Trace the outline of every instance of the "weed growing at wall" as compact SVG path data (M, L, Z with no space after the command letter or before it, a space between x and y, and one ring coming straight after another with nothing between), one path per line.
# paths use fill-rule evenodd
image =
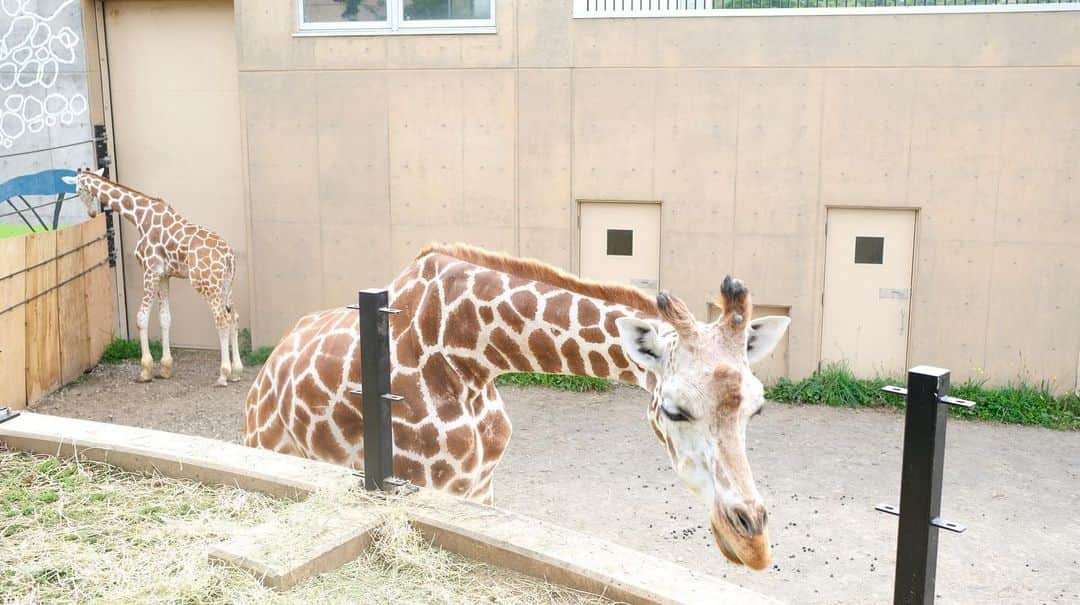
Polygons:
M953 417L970 418L1013 424L1032 425L1065 430L1080 430L1080 394L1055 395L1047 384L1034 384L1020 383L1003 387L989 387L983 382L971 381L952 385L949 394L978 403L971 409L949 407ZM782 378L773 386L766 389L766 396L771 400L846 407L879 406L902 408L904 404L903 398L883 393L880 387L890 384L903 386L906 381L902 378L857 379L844 365L832 365L819 370L806 379L795 382Z
M268 346L263 346L256 349L252 349L252 342L250 332L246 327L238 332L238 342L241 358L247 367L264 364L274 349L274 347Z
M139 340L134 340L114 339L105 350L101 358L101 362L115 364L130 360L135 360L137 361L141 359L141 346ZM152 340L149 344L152 356L156 359L160 359L162 352L160 341Z

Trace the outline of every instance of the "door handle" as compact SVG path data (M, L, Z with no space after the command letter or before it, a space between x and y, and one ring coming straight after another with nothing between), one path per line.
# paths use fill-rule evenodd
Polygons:
M901 308L900 311L899 334L902 335L905 333L905 322L906 310L903 308Z

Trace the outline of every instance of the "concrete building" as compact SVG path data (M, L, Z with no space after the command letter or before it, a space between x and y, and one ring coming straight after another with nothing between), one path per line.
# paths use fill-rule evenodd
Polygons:
M242 266L241 311L257 343L274 343L303 312L350 302L359 288L385 284L429 240L458 240L538 258L586 275L671 290L704 317L725 273L748 280L760 312L791 314L791 333L764 373L802 378L826 361L845 359L861 374L896 373L916 363L951 367L956 378L1052 380L1058 390L1076 388L1080 352L1080 5L757 11L692 10L675 15L589 14L595 2L567 0L423 1L83 0L84 10L96 16L94 48L104 75L95 104L109 127L117 177L131 186L167 197L183 214L224 234L239 251ZM176 288L174 339L183 344L212 346L216 341L204 308L186 288ZM128 268L128 315L134 313L140 281Z

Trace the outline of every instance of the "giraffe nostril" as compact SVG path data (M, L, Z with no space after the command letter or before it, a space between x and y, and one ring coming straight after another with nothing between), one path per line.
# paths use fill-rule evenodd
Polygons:
M763 507L749 507L738 505L730 508L728 516L732 524L737 531L747 537L753 537L763 532L767 519L767 513Z

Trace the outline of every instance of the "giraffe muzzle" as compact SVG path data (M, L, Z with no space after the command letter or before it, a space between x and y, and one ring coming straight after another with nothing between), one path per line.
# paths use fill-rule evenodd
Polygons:
M747 505L738 504L730 506L715 508L711 516L711 529L715 539L724 556L734 563L744 565L756 570L764 570L771 562L771 552L767 528L767 512L761 504Z

